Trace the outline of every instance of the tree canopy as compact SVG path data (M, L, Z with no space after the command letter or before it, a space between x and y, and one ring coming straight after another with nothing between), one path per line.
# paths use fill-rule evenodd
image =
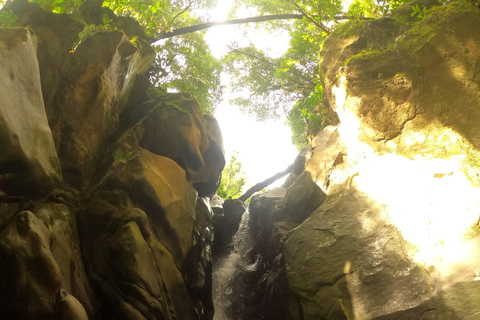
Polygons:
M236 0L235 5L236 9L247 6L255 8L261 14L301 14L303 18L292 22L275 22L268 27L273 28L285 28L291 37L289 49L280 57L274 59L267 56L261 51L252 46L240 48L235 46L224 59L224 66L226 71L233 75L238 94L231 102L253 114L260 120L264 120L277 117L283 113L288 115L287 120L292 130L292 142L299 148L303 147L308 141L308 135L314 136L324 125L328 124L328 112L323 103L323 89L320 82L319 63L320 53L324 42L332 31L341 23L347 19L365 19L384 16L404 1L400 0L387 1L361 0L354 0L348 8L343 8L341 0ZM246 86L248 91L242 91Z
M215 107L222 99L222 87L220 76L223 70L232 77L235 95L231 102L262 120L277 118L282 114L288 114L288 120L293 132L293 142L300 147L306 143L308 134L314 134L326 123L327 111L323 106L323 98L318 65L320 52L325 40L335 27L346 19L361 19L384 16L406 0L354 0L347 9L340 0L233 0L233 7L230 13L231 20L222 22L208 21L199 12L212 8L217 4L213 0L31 0L56 13L66 13L74 15L85 24L85 30L80 36L110 27L111 17L107 12L112 12L119 16L131 17L138 21L144 30L144 37L154 44L157 54L156 61L148 73L155 84L169 91L189 92L198 99L205 113L213 113ZM283 28L291 36L289 49L281 57L272 57L253 45L241 46L233 41L228 52L220 61L214 57L204 39L205 30L214 26L228 24L241 24L249 22L261 22L262 29ZM15 24L15 15L3 8L0 12L0 25L9 27ZM94 21L86 18L85 9L89 6L102 13L103 17ZM240 11L246 8L255 13L254 17L242 18L238 17ZM0 0L7 10L9 3L22 0Z

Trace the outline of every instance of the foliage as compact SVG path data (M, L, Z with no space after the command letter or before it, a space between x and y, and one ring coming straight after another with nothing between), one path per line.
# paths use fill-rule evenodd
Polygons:
M235 199L239 198L242 194L242 189L246 182L245 179L245 175L242 169L242 165L237 159L238 152L237 154L235 151L231 157L229 164L225 168L222 173L222 180L220 185L217 191L217 194L224 199Z
M318 73L318 53L320 49L320 45L323 40L320 34L315 33L315 30L309 30L310 25L304 20L294 22L289 48L285 54L278 58L271 58L262 51L251 45L247 47L240 48L236 45L232 45L229 53L223 59L225 71L232 75L235 82L235 95L231 102L252 114L261 121L278 117L288 111L288 107L297 101L308 97L315 87L315 78Z
M32 0L32 2L36 3L43 7L44 9L49 10L55 13L61 14L65 13L70 14L77 12L78 9L82 3L82 0Z
M282 14L293 13L304 14L310 22L318 27L321 25L327 29L324 23L325 22L333 20L336 15L341 12L342 0L301 0L297 1L293 0L236 0L234 8L236 9L244 7L250 8L254 8L261 14Z
M319 79L319 53L327 34L305 19L294 21L290 28L290 46L285 54L277 58L271 58L260 50L252 46L240 48L238 46L232 47L229 54L225 56L223 60L226 71L233 77L236 89L235 98L230 102L239 106L262 121L278 118L283 114L288 114L287 120L292 130L292 142L299 148L307 143L307 131L312 130L316 131L321 123L320 109L322 88ZM248 87L248 91L243 89Z
M211 8L216 4L216 0L144 0L140 1L124 0L106 0L102 3L111 9L118 15L131 17L140 22L149 36L154 36L161 32L171 31L172 29L195 24L200 23L200 19L192 14L192 10Z
M287 121L291 128L292 134L292 143L300 150L306 145L309 139L308 138L317 134L324 126L327 113L327 109L323 108L323 86L318 82L315 88L307 98L297 101L294 106L290 111L287 117Z
M87 24L85 23L84 29L78 34L79 38L75 43L71 51L73 53L80 43L88 37L99 31L106 30L112 30L114 29L111 24L112 20L105 15L103 17L103 25Z
M423 7L421 10L418 4L416 4L411 6L412 10L412 12L411 16L415 16L416 15L419 20L420 20L427 16L431 10L432 9L427 9L427 7L423 6Z
M167 90L177 92L189 92L199 101L204 113L212 114L215 106L220 100L222 89L220 82L220 73L222 69L220 62L214 58L203 39L204 33L192 33L170 39L155 45L158 54L154 64L149 71L150 79L157 85ZM201 19L193 14L193 10L209 8L215 5L216 0L144 0L140 1L124 0L106 0L99 2L113 11L116 15L121 16L131 17L138 21L144 29L147 37L153 37L159 34L170 31L175 28L183 27L200 23ZM84 30L79 33L79 39L75 46L82 42L85 38L100 30L111 30L116 29L111 17L104 14L102 23L98 25L86 23L82 18L81 5L88 1L93 2L98 0L32 0L47 10L57 13L73 14L77 20L83 21L85 25Z
M244 110L256 116L258 120L262 121L268 119L279 117L278 106L291 103L300 98L299 94L293 89L297 84L284 82L277 72L281 68L279 59L273 59L269 57L262 51L252 46L236 49L232 47L230 52L223 60L225 70L235 78L234 97L230 102L239 106Z
M390 13L401 5L410 1L411 0L354 0L350 5L348 9L347 14L349 16L376 18L384 17Z
M304 14L304 19L290 23L285 22L272 24L276 27L282 27L289 31L291 37L289 50L281 57L272 59L259 50L251 46L242 48L234 47L224 60L226 71L232 75L237 96L232 102L256 116L259 120L276 118L283 113L288 114L287 121L291 126L293 143L300 148L308 142L308 135L315 135L325 124L325 119L328 115L328 110L323 107L322 94L322 88L319 79L318 65L320 52L324 42L330 33L341 24L343 17L363 19L383 17L408 0L354 0L346 12L342 12L342 3L338 0L236 0L233 12L241 8L253 8L261 14Z
M190 92L201 104L205 113L213 113L215 105L221 100L222 90L220 83L220 76L223 62L224 68L234 79L235 95L231 102L254 115L260 120L266 120L288 114L288 122L292 127L294 141L297 146L305 144L309 135L313 134L322 128L328 111L322 105L322 88L319 81L319 53L327 36L347 18L377 18L387 15L394 9L409 0L354 0L346 11L342 6L342 0L235 0L231 16L232 18L241 7L256 11L259 15L302 14L304 18L293 22L289 20L263 23L264 28L284 28L291 35L290 46L286 53L280 57L273 58L251 45L242 48L237 44L233 44L229 53L219 62L211 53L203 38L204 32L191 33L164 40L156 44L157 56L154 64L148 73L155 84L169 91ZM139 1L125 0L81 0L31 0L56 13L75 13L78 17L79 8L87 3L97 3L109 7L115 14L134 18L144 27L147 37L153 38L158 35L183 27L195 25L205 21L194 12L215 6L216 0L146 0ZM102 25L86 24L85 28L79 35L80 41L98 30L107 30L115 28L109 19L105 17ZM428 12L427 8L420 8L418 4L412 7L412 15L422 19ZM3 12L0 18L1 25L11 25L10 21L14 21Z
M18 17L10 10L8 11L0 11L0 27L7 28L16 26L16 21Z
M274 14L297 13L306 15L302 20L297 20L291 23L276 24L276 27L283 27L287 29L291 37L289 50L282 56L273 60L255 47L233 48L224 60L226 69L233 77L238 94L232 102L256 116L258 120L277 118L282 114L288 114L287 120L292 130L292 142L300 148L307 143L307 136L310 129L317 128L321 123L318 109L321 102L318 95L322 90L319 80L318 64L319 60L319 53L329 30L324 22L333 19L341 10L341 2L336 0L309 1L271 0L236 0L236 9L243 6L254 7L262 14ZM242 88L249 88L247 93Z
M198 100L203 109L203 113L213 114L215 104L220 102L222 91L222 87L220 83L220 74L222 70L222 65L210 52L203 38L203 33L191 33L181 36L168 39L160 46L156 46L157 55L155 64L149 69L149 74L153 82L165 89L172 91L189 92Z
M214 106L219 103L222 93L222 88L220 84L220 73L222 69L219 61L213 57L203 38L205 32L200 33L192 33L169 39L155 46L158 53L154 64L148 72L153 83L169 91L187 92L193 95L199 102L204 113L213 114ZM133 17L144 27L147 36L153 37L161 33L170 31L175 28L194 25L202 22L200 18L194 15L191 11L201 9L210 8L215 5L216 0L147 0L133 2L129 0L105 0L103 3L118 15Z

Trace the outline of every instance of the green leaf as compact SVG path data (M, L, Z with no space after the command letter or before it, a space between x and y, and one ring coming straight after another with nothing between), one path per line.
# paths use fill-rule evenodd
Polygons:
M8 10L10 11L0 11L0 27L6 27L4 28L15 27L16 25L16 21L18 18L18 16L14 14L12 10Z

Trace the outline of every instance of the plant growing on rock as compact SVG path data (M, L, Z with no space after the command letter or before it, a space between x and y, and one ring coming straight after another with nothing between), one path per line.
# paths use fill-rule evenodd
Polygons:
M0 11L0 27L12 27L16 26L16 21L18 17L10 10L11 11Z

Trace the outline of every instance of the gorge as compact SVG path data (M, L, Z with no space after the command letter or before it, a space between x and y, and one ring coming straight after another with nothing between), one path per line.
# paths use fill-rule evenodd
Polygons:
M437 5L416 1L426 6L424 18L411 15L411 3L399 7L388 16L378 19L357 19L342 24L328 37L320 53L320 70L325 106L329 111L329 120L299 153L283 186L253 194L248 207L239 199L221 199L215 194L225 165L224 146L218 122L212 115L203 114L200 104L188 93L173 93L154 86L146 74L157 55L134 19L118 18L111 20L116 29L95 31L78 41L84 26L70 15L50 13L34 3L15 1L6 7L18 16L15 27L0 28L0 311L3 320L129 319L224 320L288 319L303 320L399 319L480 320L480 126L480 9L472 3L457 1Z

